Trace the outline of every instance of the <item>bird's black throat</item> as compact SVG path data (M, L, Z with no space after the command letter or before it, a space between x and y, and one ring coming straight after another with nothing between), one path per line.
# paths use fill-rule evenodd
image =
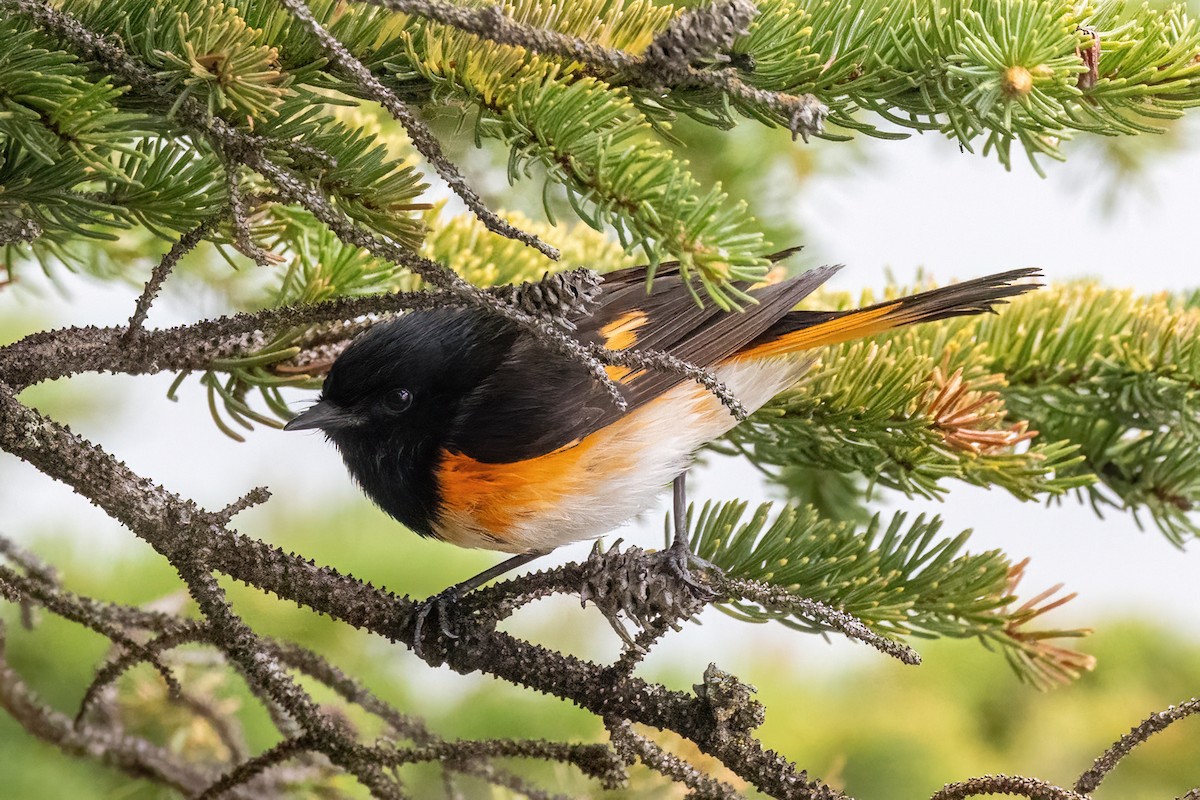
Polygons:
M428 537L435 535L433 524L437 518L441 497L435 473L440 449L433 439L416 440L400 433L390 436L381 436L378 430L358 431L338 432L330 437L340 452L351 475L369 497L386 513L419 535Z

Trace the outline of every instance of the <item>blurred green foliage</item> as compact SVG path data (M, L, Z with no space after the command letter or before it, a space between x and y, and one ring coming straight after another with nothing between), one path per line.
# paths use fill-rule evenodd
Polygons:
M759 653L741 677L756 685L769 713L761 731L765 745L785 752L811 773L861 799L924 798L947 781L990 772L1022 773L1068 784L1117 736L1151 712L1191 696L1200 667L1200 643L1147 621L1103 622L1084 648L1099 657L1099 669L1070 686L1042 694L1020 684L1003 661L977 647L945 640L923 644L924 666L914 668L858 651L844 669L814 671L789 644L798 635L772 627L742 626L732 633L739 641L714 644L716 659L728 647ZM430 670L405 650L227 581L236 608L266 633L309 644L402 709L426 716L434 732L447 737L528 736L603 742L605 738L596 718L567 704L490 679ZM410 536L363 502L289 508L275 504L247 513L240 527L368 580L419 595L433 592L488 563L488 557ZM6 715L0 715L0 800L60 797L80 800L167 797L171 793L62 754L30 738ZM107 644L98 636L42 612L33 631L21 628L18 610L7 604L1 612L8 629L7 656L40 695L66 714L73 714L96 665L104 658ZM177 577L149 548L135 542L100 564L66 534L43 535L31 544L40 555L61 567L66 586L79 592L125 603L180 602ZM1173 797L1197 782L1191 721L1141 747L1102 787L1097 798ZM510 624L549 646L594 658L611 657L613 635L599 616L561 598L524 613ZM144 666L124 678L120 700L130 722L166 743L201 754L214 743L181 712L161 703L161 679ZM638 769L630 790L604 795L568 768L521 764L520 770L576 797L676 797L682 794ZM238 677L207 678L215 697L235 700L253 751L272 745L276 735L265 713L250 699ZM698 679L703 663L657 662L648 668L650 675L683 690ZM441 779L429 770L408 773L414 797L441 797ZM395 558L379 558L380 541L404 536ZM196 649L185 651L191 679L205 671ZM466 797L497 797L464 779ZM368 734L376 732L352 710L349 717ZM333 702L328 692L316 690L318 701Z

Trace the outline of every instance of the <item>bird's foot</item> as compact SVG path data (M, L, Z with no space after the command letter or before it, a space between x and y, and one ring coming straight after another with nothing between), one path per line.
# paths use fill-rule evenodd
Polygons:
M413 619L413 652L420 658L426 657L425 649L426 629L433 616L442 639L457 639L458 637L451 628L449 620L454 607L462 599L463 591L456 585L417 603Z
M670 546L650 557L660 559L666 572L676 577L680 583L688 589L697 600L707 603L717 599L721 594L714 589L715 581L725 574L714 564L692 553L686 542L677 540ZM708 573L711 578L698 577L692 570Z
M424 658L425 630L430 616L435 616L441 636L436 641L440 643L459 638L452 628L454 618L462 619L456 606L464 597L493 579L544 555L549 550L535 550L515 555L498 564L483 571L469 579L454 585L438 594L417 603L414 616L413 651L420 657Z
M721 569L691 554L685 546L675 546L650 554L634 546L620 552L618 540L610 549L602 551L598 542L585 564L585 573L580 595L583 604L590 602L598 608L625 644L634 650L641 649L623 624L623 620L631 621L644 631L664 630L668 627L679 629L679 623L692 617L721 594L714 589L716 582L709 576L720 576Z

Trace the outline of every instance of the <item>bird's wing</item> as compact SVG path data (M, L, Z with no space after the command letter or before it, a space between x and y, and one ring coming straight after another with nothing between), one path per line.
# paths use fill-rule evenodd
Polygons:
M482 462L503 463L538 457L572 444L668 391L686 378L675 372L615 366L607 369L627 401L627 412L620 412L602 386L583 367L531 337L521 336L504 362L463 404L450 444L452 448ZM677 270L668 265L659 271L648 290L645 266L604 275L601 295L589 316L576 320L578 340L617 350L656 350L701 367L709 367L739 351L770 328L837 269L831 266L811 271L795 279L752 290L757 303L740 312L722 312L710 303L700 307Z

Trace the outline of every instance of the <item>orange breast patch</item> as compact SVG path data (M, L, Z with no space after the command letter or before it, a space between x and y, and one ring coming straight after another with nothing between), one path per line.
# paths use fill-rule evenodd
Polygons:
M437 537L460 546L519 553L541 548L549 549L606 533L652 503L662 487L686 467L696 447L728 430L734 423L724 406L701 385L686 381L652 401L575 443L534 459L505 464L481 462L461 453L444 451L436 473L442 503L433 526ZM729 377L740 377L736 367Z
M467 529L500 543L524 521L552 511L569 495L574 492L578 466L595 445L598 435L594 434L577 443L567 445L543 456L514 463L488 463L478 461L464 454L445 451L437 475L443 506L442 515L447 536L453 542L455 529Z

